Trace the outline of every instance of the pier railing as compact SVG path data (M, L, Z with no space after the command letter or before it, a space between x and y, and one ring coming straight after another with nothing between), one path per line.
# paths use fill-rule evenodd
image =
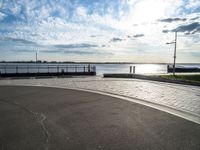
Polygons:
M31 64L27 65L0 65L0 75L1 77L8 76L40 76L45 75L49 76L54 75L96 75L96 67L91 65L86 65L82 66L76 65L48 65L36 64L32 65Z

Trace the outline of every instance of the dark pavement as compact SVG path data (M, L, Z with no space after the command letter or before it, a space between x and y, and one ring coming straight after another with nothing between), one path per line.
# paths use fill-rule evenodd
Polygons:
M42 87L8 86L0 86L0 149L3 150L84 150L96 150L100 149L105 150L200 150L200 125L158 110L131 102L115 98L94 93L63 89Z

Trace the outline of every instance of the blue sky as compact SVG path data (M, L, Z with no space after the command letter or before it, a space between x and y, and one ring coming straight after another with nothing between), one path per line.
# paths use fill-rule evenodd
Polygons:
M168 63L173 61L173 53L174 45L166 45L165 43L173 41L174 37L174 31L178 30L177 53L177 61L188 63L200 63L200 0L50 0L0 0L0 61L5 60L35 60L35 53L38 52L39 59L50 61L97 61L102 62L106 61L127 62L153 62Z

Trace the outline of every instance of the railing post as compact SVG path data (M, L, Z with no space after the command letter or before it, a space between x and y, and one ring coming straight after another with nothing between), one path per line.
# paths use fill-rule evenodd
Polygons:
M5 75L7 73L6 66L5 67Z
M75 66L75 72L77 72L77 66Z
M39 72L39 65L38 67L38 74Z
M84 74L85 72L85 65L84 67Z
M47 66L47 69L49 75L49 66Z
M27 66L27 73L29 73L29 66Z
M59 73L59 66L57 66L57 73Z
M169 73L169 65L167 65L167 73Z
M68 67L66 67L66 72L68 72Z
M64 74L65 72L63 68L61 68L61 73Z
M88 66L88 71L90 74L90 63Z
M16 73L18 73L18 64L16 67Z

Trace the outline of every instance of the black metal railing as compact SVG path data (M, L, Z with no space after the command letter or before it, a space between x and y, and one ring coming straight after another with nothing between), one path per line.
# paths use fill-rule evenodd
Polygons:
M24 75L22 76L31 75L56 75L63 74L68 75L66 74L85 75L95 75L96 73L96 67L92 65L85 65L81 66L77 65L46 65L38 64L30 65L32 64L26 65L13 65L8 64L4 65L0 65L0 76L7 76L12 75L10 76L19 75Z

